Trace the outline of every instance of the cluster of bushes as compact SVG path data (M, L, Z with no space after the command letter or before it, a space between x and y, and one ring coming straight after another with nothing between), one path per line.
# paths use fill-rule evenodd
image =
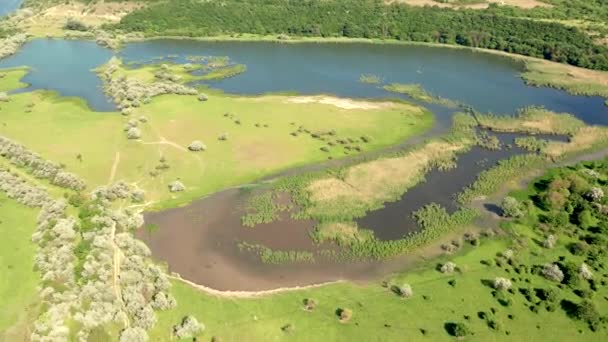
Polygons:
M96 200L98 199L108 201L114 201L120 199L128 199L130 198L132 202L139 203L144 201L145 192L138 188L134 188L122 180L120 180L108 186L100 186L94 189L91 193L92 199Z
M530 310L537 313L542 304L549 311L555 311L559 305L573 319L584 321L594 331L604 326L605 321L598 312L592 299L600 284L605 285L605 280L600 280L594 274L601 271L605 277L605 267L608 250L605 236L608 232L608 200L604 195L608 178L608 162L602 161L580 163L574 166L555 169L535 182L531 191L523 201L517 201L517 215L508 215L516 219L517 224L529 226L540 238L538 243L546 248L558 248L564 245L573 254L572 259L562 254L558 260L530 267L526 265L518 265L509 260L516 274L532 274L544 278L557 287L532 289L520 286L519 291L531 304ZM583 300L577 303L565 299L560 301L559 299L573 297L562 292L569 291ZM525 278L526 282L530 283L530 278Z
M7 169L0 169L0 190L6 193L8 197L15 200L20 203L30 207L41 207L50 201L51 199L48 193L44 188L33 186L15 174L11 173L11 171Z
M197 95L197 90L179 83L165 80L148 83L143 82L135 78L128 78L125 76L117 76L116 73L122 63L114 56L100 73L101 77L104 82L104 90L114 101L124 114L129 114L132 107L137 107L150 102L152 97L164 94L193 95Z
M243 33L323 37L376 38L449 44L492 49L541 58L593 69L608 70L608 49L577 28L552 21L531 20L507 15L499 11L483 10L451 9L431 7L414 7L398 2L387 4L383 1L337 0L313 0L309 1L271 0L262 2L249 0L231 0L220 2L203 2L192 0L181 0L160 3L132 12L114 27L129 32L135 31L155 35L206 36Z
M61 166L50 161L47 161L37 154L29 150L24 146L4 137L0 137L0 156L5 158L14 165L24 168L36 178L47 179L53 184L61 187L78 191L83 190L86 186L85 182L76 175L72 173L63 170Z
M66 212L67 206L63 200L55 201L51 200L43 206L38 218L38 226L31 239L39 246L35 258L35 267L40 272L42 280L39 296L45 304L45 309L34 324L34 328L31 335L32 341L42 341L48 339L67 340L69 335L68 322L73 310L78 306L78 293L74 271L76 259L74 253L74 249L78 239L77 230L77 221L72 217L68 217Z

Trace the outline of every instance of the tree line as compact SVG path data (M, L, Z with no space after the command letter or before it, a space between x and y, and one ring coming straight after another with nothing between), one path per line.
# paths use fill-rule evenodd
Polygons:
M506 16L495 10L457 10L432 7L414 7L398 3L388 5L380 0L269 0L258 1L248 0L233 0L201 2L193 0L179 0L155 4L127 15L114 28L129 32L138 31L149 35L204 36L247 33L266 35L283 34L295 36L394 39L405 41L427 42L459 45L492 49L550 60L593 69L608 70L608 48L595 44L592 38L575 27L569 27L556 22L549 22Z

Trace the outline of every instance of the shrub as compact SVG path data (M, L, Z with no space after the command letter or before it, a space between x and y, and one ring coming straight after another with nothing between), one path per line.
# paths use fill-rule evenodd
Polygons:
M303 302L304 304L304 308L308 311L313 311L316 307L317 304L315 300L310 298L306 298Z
M229 140L228 139L228 134L226 133L221 134L218 138L218 140L223 141Z
M352 318L352 310L351 310L347 308L341 308L339 309L338 310L338 315L341 322L346 322Z
M127 132L127 138L130 139L139 139L141 136L141 132L139 128L135 127L131 127Z
M518 218L524 215L520 204L515 198L508 196L503 199L503 200L501 204L501 208L503 212L503 215L507 217Z
M456 268L456 264L452 262L447 262L441 266L440 271L443 273L453 273Z
M400 296L405 298L409 298L413 296L413 290L410 284L403 284L402 286L398 287L398 291Z
M176 180L172 182L168 185L170 192L181 192L185 190L185 187L183 183L178 180Z
M288 334L293 332L294 330L294 326L291 324L287 324L283 326L282 325L281 329L283 332L288 333Z
M444 325L445 330L452 336L457 337L464 337L471 334L471 331L467 325L463 323L457 323L449 322Z
M591 270L587 264L583 263L582 263L579 269L579 275L584 279L589 280L593 278L593 274Z
M68 30L79 31L87 31L88 27L83 23L73 18L69 18L64 26L64 29Z
M495 289L500 290L509 290L512 286L512 281L506 278L498 277L494 279L492 284Z
M148 336L147 331L139 327L129 327L125 329L120 333L119 342L147 342L148 340Z
M557 238L553 235L551 234L547 236L547 237L543 242L543 247L550 249L551 249L554 247L557 240Z
M541 272L544 277L549 280L561 283L562 282L564 278L564 274L560 268L557 264L545 264L543 267L542 272Z
M173 327L173 331L175 336L181 339L186 338L193 338L205 329L204 325L198 322L196 318L192 316L185 316L181 323Z
M6 92L0 92L0 102L9 102L10 100L10 98Z
M207 95L203 94L201 94L198 96L198 100L202 102L207 101L208 99Z
M195 152L201 151L205 151L207 149L206 145L201 142L201 141L196 140L192 142L188 147L189 150Z
M590 329L594 331L598 329L601 323L601 317L597 309L592 301L587 300L583 300L580 304L577 305L572 314L574 318L585 322L589 325Z

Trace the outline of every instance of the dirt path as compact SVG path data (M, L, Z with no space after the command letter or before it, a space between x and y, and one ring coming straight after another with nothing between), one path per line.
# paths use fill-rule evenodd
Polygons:
M109 179L108 184L110 184L114 181L118 165L119 165L120 159L120 153L118 150L115 155L115 158L112 166L110 175Z
M330 285L345 282L341 280L309 285L305 286L285 287L270 290L254 291L221 291L201 285L195 283L177 276L168 276L171 278L180 281L208 294L220 297L233 298L251 298L267 296L279 293L297 291L322 287Z
M161 136L160 139L160 141L154 142L142 142L142 144L147 145L168 145L173 147L179 150L186 152L188 152L188 150L182 146L174 142L168 140Z

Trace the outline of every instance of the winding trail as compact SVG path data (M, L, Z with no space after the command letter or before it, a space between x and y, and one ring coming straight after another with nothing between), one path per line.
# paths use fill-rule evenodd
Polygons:
M172 141L170 141L161 136L160 139L160 141L152 142L141 142L142 144L147 145L168 145L173 147L179 150L186 152L188 152L188 150L182 146Z

